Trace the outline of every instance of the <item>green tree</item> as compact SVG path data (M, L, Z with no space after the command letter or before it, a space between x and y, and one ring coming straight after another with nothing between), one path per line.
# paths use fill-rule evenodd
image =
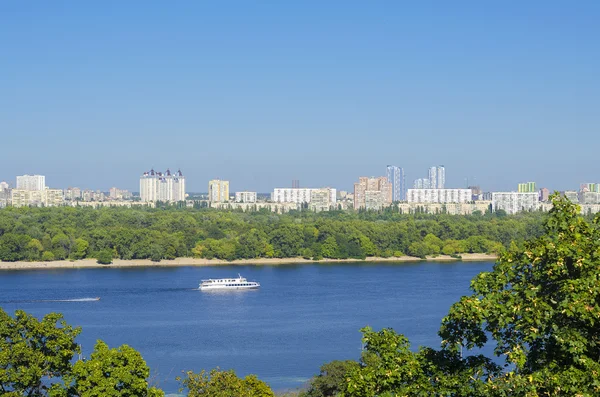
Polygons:
M14 319L0 308L0 395L8 397L33 396L46 396L49 390L61 390L61 377L70 371L72 357L81 351L75 342L75 338L80 332L80 328L74 328L66 324L61 315L56 313L47 314L41 321L21 310L16 310Z
M325 364L321 366L319 375L312 378L309 387L305 392L301 393L300 397L332 397L336 396L345 388L346 374L357 369L360 365L355 361L350 360L344 361L340 361L336 360Z
M31 239L28 243L26 247L27 253L26 255L28 260L33 260L31 261L37 260L39 259L43 250L43 248L42 244L39 240L35 239Z
M55 258L54 254L50 251L44 251L41 258L42 261L51 261L55 260Z
M178 377L177 380L181 382L182 386L181 391L188 389L188 397L275 397L275 395L268 385L260 380L254 375L249 375L244 378L239 378L233 370L222 370L216 368L207 373L204 369L199 373L187 372L184 378Z
M100 264L111 264L113 260L113 251L110 249L104 249L98 253L97 256L97 262Z
M75 238L72 256L75 259L81 259L86 257L88 251L89 245L89 243L85 240L81 238L77 238L76 240Z
M89 397L95 396L122 397L134 396L139 397L159 397L165 395L162 391L153 387L149 387L147 380L150 372L148 367L139 352L125 344L117 349L111 349L102 341L98 341L89 359L76 362L73 367L72 372L67 378L69 382L69 394L74 396Z
M523 250L514 248L503 254L491 272L481 274L472 281L473 295L463 298L452 307L448 316L444 319L440 333L447 349L482 347L491 338L495 344L494 354L505 357L506 374L494 382L498 390L511 390L511 395L552 396L564 395L576 396L600 395L600 328L598 324L600 317L600 215L590 224L579 215L579 207L558 196L553 196L554 207L544 226L544 235L526 243Z

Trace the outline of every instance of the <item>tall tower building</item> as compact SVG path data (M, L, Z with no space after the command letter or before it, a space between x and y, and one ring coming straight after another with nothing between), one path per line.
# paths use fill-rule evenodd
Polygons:
M214 202L225 202L229 201L229 181L221 180L217 179L209 181L208 192L208 197L209 201Z
M429 185L431 189L435 189L438 188L437 183L438 179L437 178L437 167L433 166L429 168L428 173Z
M434 166L430 167L428 171L429 187L433 189L445 189L445 167L442 165L438 166Z
M436 184L438 189L445 189L445 168L443 165L439 165L441 166L438 166L436 172L437 176L437 180Z
M20 190L37 191L43 191L45 188L45 176L41 175L25 175L21 176L17 176L16 179L17 184L16 185L16 189Z
M395 166L389 165L387 167L387 179L391 186L392 194L392 201L403 201L406 199L406 195L405 176L403 168Z
M185 178L180 170L173 174L169 169L164 173L154 171L152 168L149 172L144 172L140 179L140 195L141 201L146 202L164 201L165 202L176 202L185 200Z

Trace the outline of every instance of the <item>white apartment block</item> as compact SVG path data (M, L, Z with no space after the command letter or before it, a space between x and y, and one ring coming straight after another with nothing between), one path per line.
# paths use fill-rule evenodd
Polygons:
M241 192L236 192L235 195L235 202L242 203L256 203L257 201L257 192L243 191Z
M45 188L47 189L39 190L13 189L11 192L11 199L13 207L33 206L42 207L59 206L64 204L64 197L62 189L53 189Z
M157 201L170 202L177 202L185 200L185 178L180 170L175 173L171 173L168 169L165 173L159 172L155 172L153 169L144 173L140 178L140 197L142 202L153 202Z
M464 203L472 201L472 193L471 189L408 189L407 194L407 201L410 203Z
M325 191L329 196L330 203L335 204L336 202L336 189L332 188L323 188L319 189L311 188L275 188L271 196L271 202L280 202L282 203L287 202L300 204L307 203L311 203L312 196L312 192L317 190L321 191Z
M503 210L508 214L515 214L522 211L534 211L540 208L539 196L537 192L493 192L492 195L492 211Z
M16 189L23 190L42 191L46 188L45 181L45 176L39 175L25 175L21 176L17 176L16 179L17 184L16 185Z

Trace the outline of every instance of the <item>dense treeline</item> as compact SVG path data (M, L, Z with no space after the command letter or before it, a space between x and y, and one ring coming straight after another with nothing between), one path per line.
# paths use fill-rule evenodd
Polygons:
M100 209L59 207L55 208L7 208L0 211L0 261L25 261L97 258L103 263L109 263L113 258L161 260L192 256L227 260L276 257L335 258L364 258L368 256L386 257L408 255L421 257L439 254L456 255L467 252L478 253L497 252L510 246L512 241L519 245L527 238L540 236L544 213L524 213L513 217L502 214L478 214L467 216L414 214L403 215L390 209L382 212L348 212L336 211L320 213L297 211L282 215L264 211L246 213L226 210L190 209L171 207L153 209L143 208L104 208Z

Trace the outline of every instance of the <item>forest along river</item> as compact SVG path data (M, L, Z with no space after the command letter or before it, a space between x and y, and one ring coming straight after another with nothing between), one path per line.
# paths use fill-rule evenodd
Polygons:
M0 272L0 306L12 316L17 308L39 317L50 312L62 312L68 323L83 329L77 340L82 346L84 358L89 355L97 339L102 339L112 347L127 344L140 351L151 370L151 383L170 393L176 392L179 386L175 379L185 370L198 371L212 368L235 369L238 375L256 374L275 390L290 389L302 386L324 363L338 359L358 359L361 351L361 328L368 325L376 329L390 327L410 338L414 350L420 345L439 347L438 329L451 304L470 292L469 281L480 272L492 270L493 263L470 262L434 263L421 262L409 264L372 263L323 264L307 265L122 268L9 271ZM200 279L234 277L239 273L248 279L261 282L260 290L220 292L202 292L197 290ZM99 302L88 298L100 297Z

